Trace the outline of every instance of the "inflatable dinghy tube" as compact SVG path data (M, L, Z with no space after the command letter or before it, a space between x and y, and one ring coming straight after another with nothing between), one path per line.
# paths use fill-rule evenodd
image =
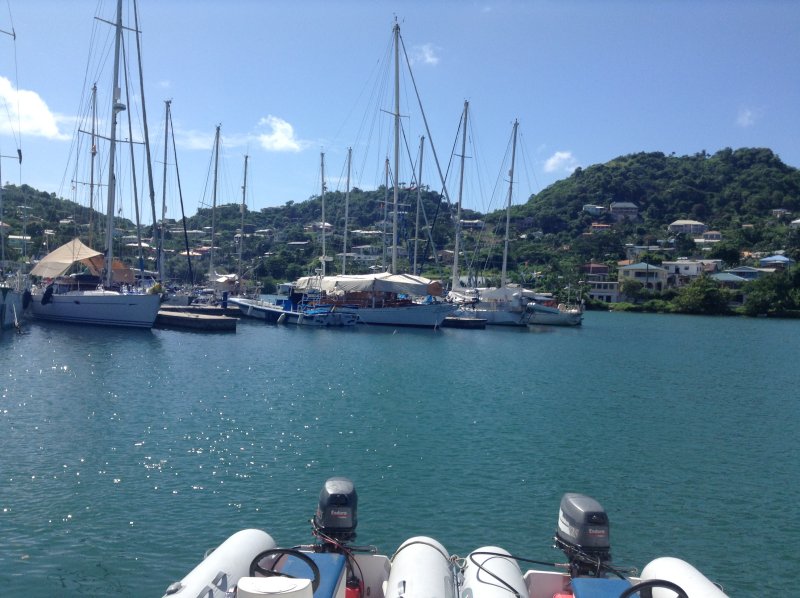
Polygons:
M384 588L385 598L455 598L453 570L449 553L438 541L430 537L418 536L406 540L397 550L392 558L391 572Z
M196 598L201 595L211 597L224 596L228 590L237 584L240 578L248 577L250 564L254 557L263 551L277 547L271 535L256 529L246 529L235 533L212 552L179 582L172 583L164 593L164 598Z
M659 579L673 582L679 586L692 598L727 598L726 594L692 565L680 559L672 557L661 557L652 561L644 567L640 576L641 581ZM652 591L653 598L673 597L675 593L668 590L654 587Z
M528 593L519 565L505 549L494 546L485 546L474 551L467 557L463 575L463 581L460 593L460 598L514 598L514 596L526 597Z

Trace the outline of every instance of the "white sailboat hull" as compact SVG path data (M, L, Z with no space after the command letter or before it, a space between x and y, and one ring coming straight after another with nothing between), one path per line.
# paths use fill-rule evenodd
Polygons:
M529 314L519 309L515 310L509 309L502 306L484 306L480 303L474 308L475 317L483 318L487 320L487 325L504 326L526 326L528 322Z
M16 323L22 318L23 312L23 293L10 288L0 288L0 329L8 329L16 326Z
M160 304L160 296L156 294L123 294L112 291L77 291L64 294L53 294L43 305L41 293L33 295L30 307L31 313L36 319L76 324L147 328L151 328L155 322Z
M357 311L359 323L371 325L433 328L441 326L445 318L456 310L456 306L448 303L433 303L431 304L415 304L393 307L359 307Z
M527 307L530 314L529 325L536 325L569 326L577 326L581 324L583 318L582 311L577 308L569 308L571 309L549 307L536 304L531 304Z

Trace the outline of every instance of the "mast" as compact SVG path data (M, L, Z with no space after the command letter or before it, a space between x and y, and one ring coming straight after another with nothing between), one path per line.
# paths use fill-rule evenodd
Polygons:
M244 169L242 191L242 201L240 210L241 214L240 233L239 237L238 268L238 278L241 294L242 266L242 258L244 238L244 218L246 206L247 175L249 155L244 155Z
M400 100L399 77L399 25L396 21L393 30L394 35L395 57L395 86L394 139L394 171L393 210L392 263L391 274L397 273L397 253L398 231L398 197L399 191L398 187L400 142L400 137L399 133L400 125Z
M130 157L131 179L135 211L136 225L136 232L140 278L140 284L144 279L144 263L141 233L141 226L138 187L135 165L135 157L131 111L127 111L128 137L129 141L128 145ZM130 98L129 81L126 73L124 78L125 84L125 95L127 101ZM127 56L123 46L123 60L127 65Z
M21 144L17 145L16 156L6 155L0 155L0 272L5 265L5 231L3 221L3 197L4 189L2 175L2 158L14 158L18 159L21 168L22 156ZM15 49L16 34L14 30L12 21L12 29L10 32L0 29L0 33L8 35L14 40ZM26 242L23 238L23 244ZM23 231L23 237L25 234ZM16 56L16 48L15 53Z
M117 0L117 7L115 44L112 98L112 114L111 129L109 137L110 142L108 176L108 192L107 205L105 278L107 288L112 285L113 244L116 182L115 171L116 138L117 128L117 114L127 109L121 101L121 91L119 86L120 56L120 51L122 32L122 0Z
M466 153L466 144L468 113L468 101L464 101L463 121L461 158L461 165L459 185L459 190L456 215L455 230L454 256L451 289L455 292L459 285L459 257L460 245L461 223L461 211L463 192L464 168Z
M154 182L153 176L152 163L146 112L145 91L142 68L141 67L142 63L140 37L140 33L138 21L138 5L136 0L133 3L134 11L135 37L136 43L140 90L145 151L149 190L153 222L153 236L155 237L156 210ZM161 228L161 246L159 246L159 254L163 253L163 247L164 233L163 228L164 224L162 216ZM159 282L163 281L163 272L159 268Z
M218 166L219 156L219 149L220 131L221 125L217 125L215 136L214 153L215 157L214 166L214 172L212 198L212 216L211 239L210 258L208 278L211 283L214 273L214 253L215 231L216 218L215 215L217 199Z
M347 173L347 177L345 201L344 229L343 236L343 246L342 269L342 275L346 274L347 239L349 211L350 184L351 164L352 148L348 148Z
M164 257L164 223L166 212L166 189L167 181L169 126L170 120L171 100L165 100L165 135L163 167L162 194L162 212L160 224L159 228L154 219L153 230L154 236L160 232L158 240L157 254L159 281L164 281L163 261Z
M423 135L420 139L419 162L419 171L417 183L417 202L415 226L414 255L414 260L412 274L416 275L420 274L417 270L418 266L418 253L419 227L420 211L422 200L421 194L422 190L422 174L423 154L425 137Z
M512 137L513 137L512 148L511 167L509 171L509 185L506 218L506 224L501 279L501 288L506 286L507 261L509 242L510 214L513 192L513 183L516 145L518 124L518 120L514 121Z
M194 285L194 279L191 259L191 255L187 230L185 213L177 156L177 151L174 136L174 129L172 125L171 114L170 109L170 119L168 123L168 132L171 133L173 153L176 175L178 193L180 201L182 221L186 254L187 260L189 279L190 283Z
M321 259L322 265L321 272L323 277L326 276L326 242L325 219L325 182L324 159L324 152L321 152L321 193L322 215L321 229L322 233L322 254Z
M387 264L386 228L388 213L388 195L389 191L388 187L389 183L389 158L387 157L385 161L384 208L382 228L382 267L384 272L388 271Z
M96 125L97 115L96 117L97 107L97 86L95 83L92 88L92 117L91 140L90 178L89 191L89 204L90 208L89 215L89 233L88 238L89 246L93 247L94 220L93 213L95 212L94 189L95 162L97 154L96 137L97 139Z

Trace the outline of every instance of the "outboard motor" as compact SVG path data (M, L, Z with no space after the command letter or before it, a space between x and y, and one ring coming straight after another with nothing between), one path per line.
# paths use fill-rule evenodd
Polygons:
M320 494L318 508L313 519L314 531L340 542L348 542L356 538L357 516L357 494L353 483L350 479L343 477L334 477L327 480Z
M555 539L556 547L562 550L569 559L571 577L586 576L602 577L605 565L611 561L609 525L608 517L602 506L593 498L577 493L567 493L561 499L558 522Z

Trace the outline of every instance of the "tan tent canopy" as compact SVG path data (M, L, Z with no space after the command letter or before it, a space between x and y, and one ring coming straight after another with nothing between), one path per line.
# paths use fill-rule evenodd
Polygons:
M32 270L31 275L46 278L55 278L62 275L77 261L86 266L91 274L97 276L101 276L104 266L104 255L100 252L94 250L82 243L80 239L76 238L43 257ZM131 284L135 282L134 272L122 262L115 258L112 265L112 282Z
M92 258L101 257L99 263L102 264L102 258L103 254L90 248L84 244L77 238L76 238L53 251L43 258L39 262L31 271L31 275L38 276L45 278L54 278L64 273L76 262L81 262L93 269L97 268L92 262Z

